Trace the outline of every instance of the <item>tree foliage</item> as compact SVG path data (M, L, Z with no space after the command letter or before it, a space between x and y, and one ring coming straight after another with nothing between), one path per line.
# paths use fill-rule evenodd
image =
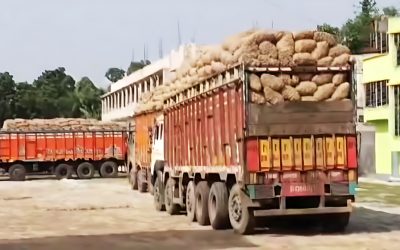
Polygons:
M6 119L21 118L29 119L38 118L48 118L65 117L76 118L80 117L87 118L100 118L101 110L101 103L100 96L104 94L104 90L97 88L88 77L84 77L76 83L74 79L66 73L65 68L61 67L53 70L46 70L31 84L24 82L16 83L13 78L8 72L0 73L0 126Z
M127 71L127 75L129 75L134 72L150 64L151 62L148 60L142 60L138 62L136 62L132 61L129 66Z
M393 6L387 6L389 7L384 7L382 10L383 14L386 16L392 17L396 17L399 16L399 10L397 9Z
M115 68L109 68L106 73L105 75L107 79L114 83L123 78L125 74L125 71L123 69Z
M353 18L349 18L346 22L340 29L325 23L317 26L317 30L327 32L335 35L338 41L346 45L350 48L353 53L358 53L362 51L362 49L369 46L369 42L371 29L371 25L374 18L378 17L382 14L388 16L395 16L400 15L395 7L386 7L382 9L381 13L378 8L375 0L362 0L358 2L357 10Z

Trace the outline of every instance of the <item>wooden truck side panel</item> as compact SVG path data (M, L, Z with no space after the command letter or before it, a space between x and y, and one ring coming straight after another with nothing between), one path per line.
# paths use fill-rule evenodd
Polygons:
M0 162L33 161L41 162L46 161L69 160L85 159L86 160L99 160L113 158L120 160L124 160L127 151L126 138L127 134L123 131L103 131L99 132L16 132L2 132L0 135Z
M135 133L134 137L135 143L134 142L135 148L135 158L136 156L135 162L141 167L149 168L151 161L151 143L149 135L149 128L151 129L154 124L155 118L161 114L163 114L159 111L155 112L141 114L134 117L135 129Z
M237 172L243 162L242 149L244 134L244 124L243 85L237 81L223 88L219 88L214 91L210 91L204 94L165 111L165 152L166 162L169 167L179 171L184 169L196 172L218 173L221 172Z

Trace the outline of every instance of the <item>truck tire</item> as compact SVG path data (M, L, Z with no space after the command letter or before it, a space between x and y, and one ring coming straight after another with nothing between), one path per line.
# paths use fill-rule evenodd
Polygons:
M13 181L24 181L26 177L26 171L25 167L21 164L14 164L9 168L9 172L10 180Z
M210 189L209 185L208 185L207 181L201 181L196 185L195 194L195 199L196 209L195 207L196 214L196 218L199 224L202 225L209 225L210 223L208 209L208 200Z
M228 204L229 215L229 219L233 229L235 233L242 234L250 234L254 232L255 222L253 211L244 205L241 199L242 191L239 185L235 184L232 188L230 192Z
M57 179L70 179L72 177L73 169L71 165L63 163L56 165L56 167L54 173Z
M174 188L176 184L176 183L175 179L171 178L168 178L165 188L165 196L164 194L165 200L165 208L168 214L173 215L175 215L179 213L180 211L180 207L178 204L174 204L173 202L174 194Z
M140 169L137 173L137 180L138 188L139 192L143 193L147 191L147 189L146 174L143 169Z
M156 210L159 211L163 211L165 210L164 199L164 191L162 179L162 173L161 171L157 171L154 187L154 205Z
M94 167L92 163L88 162L83 162L79 164L76 171L77 173L78 178L83 179L89 179L93 178L94 174Z
M105 162L101 164L100 169L100 173L101 177L106 178L113 178L118 176L118 167L116 162L112 161L105 161Z
M137 174L137 172L133 167L130 171L130 182L132 190L138 190Z
M193 181L190 181L186 189L186 208L187 216L190 222L195 222L196 220L196 207L195 200L196 202L195 195L195 185Z
M151 182L151 173L150 169L147 169L147 187L148 191L152 196L154 193L154 188Z
M229 197L227 188L224 182L214 182L211 187L209 195L208 203L208 207L210 222L213 229L227 229L229 226L229 220L228 201Z
M342 213L338 214L333 214L323 215L322 220L322 229L324 232L331 233L337 233L344 232L349 222L350 217L350 213Z

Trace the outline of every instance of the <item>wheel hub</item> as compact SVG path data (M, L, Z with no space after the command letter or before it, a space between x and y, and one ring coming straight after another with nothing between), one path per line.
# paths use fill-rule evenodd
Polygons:
M241 202L239 197L237 196L239 195L235 195L232 199L231 208L231 214L233 219L238 222L241 220L242 212Z

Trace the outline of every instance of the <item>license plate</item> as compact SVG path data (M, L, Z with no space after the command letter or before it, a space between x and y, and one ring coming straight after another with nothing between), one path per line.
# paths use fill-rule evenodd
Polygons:
M297 196L319 196L323 194L324 192L324 187L323 183L282 183L282 196L290 197Z

